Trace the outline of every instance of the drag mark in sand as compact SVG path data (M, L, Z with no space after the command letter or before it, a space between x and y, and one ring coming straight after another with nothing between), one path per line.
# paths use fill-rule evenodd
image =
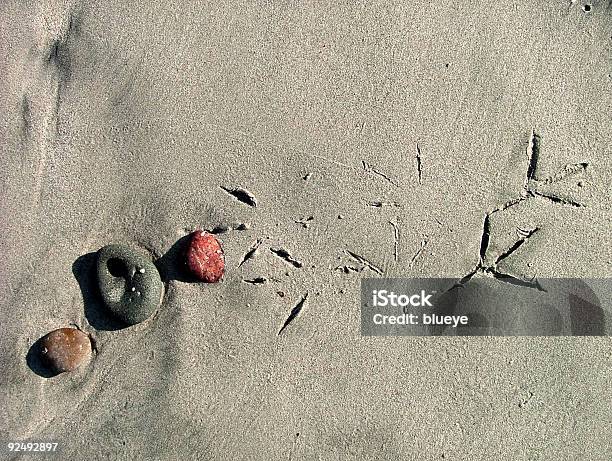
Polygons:
M365 258L349 250L345 250L346 254L351 258L357 262L365 266L374 272L380 275L384 274L381 268L369 261Z
M364 161L362 161L363 170L367 173L376 175L384 179L396 187L400 187L397 183L385 174L379 171L374 168L368 163Z
M544 292L548 292L539 283L537 279L533 278L532 280L525 280L515 276L508 274L502 273L492 268L487 268L483 269L483 273L490 275L494 278L501 281L501 282L523 287L528 288L535 289Z
M544 193L534 190L535 191L530 191L530 195L533 197L542 199L551 203L576 208L581 208L586 206L572 200L557 196L558 195Z
M502 211L503 211L516 205L528 199L530 195L525 195L527 196L522 196L515 199L510 200L492 210L487 214L491 215L497 212Z
M303 308L308 297L308 291L300 300L291 311L288 317L278 332L276 336L280 336L281 334L289 325L300 313Z
M479 252L481 266L484 263L489 244L490 238L490 217L489 213L486 213L483 222L483 228L480 241Z
M532 180L536 180L535 176L536 174L537 162L539 157L540 151L540 137L536 134L533 128L527 146L526 153L528 164L527 172L524 184L524 188L527 190Z
M422 185L422 167L421 152L419 144L417 142L416 147L416 162L418 177L418 183Z
M511 255L521 247L538 229L537 227L529 230L519 230L520 234L520 238L510 247L499 255L496 259L494 264L496 265Z
M421 246L411 259L409 265L410 269L413 265L421 255L425 249L426 245L427 245L429 240L425 239L421 241Z
M398 262L399 254L399 241L400 237L399 230L397 222L392 221L389 221L389 225L390 223L393 228L394 236L394 258L395 262ZM397 221L397 217L396 220Z
M341 265L334 268L336 269L333 270L338 270L343 272L346 274L348 274L352 272L357 273L362 272L366 266L358 267L347 265Z
M78 23L76 14L67 7L44 11L36 22L40 24L44 22L45 28L39 31L40 39L30 55L28 76L29 80L21 100L21 134L30 151L37 156L34 177L34 191L32 195L38 205L41 198L47 167L54 162L54 138L59 134L59 117L61 100L71 77L71 58L70 48L73 41L78 34ZM54 16L48 18L46 14Z
M401 207L401 205L397 202L390 202L376 201L372 201L367 203L370 207L376 208L391 207Z
M57 36L53 38L44 58L44 62L49 74L53 76L54 82L52 112L52 117L55 123L55 129L56 135L59 131L59 115L62 98L69 83L72 76L72 57L70 51L70 43L79 35L80 23L79 19L74 11L70 11L66 13L67 19L65 29L59 32Z
M278 257L296 268L303 268L303 263L291 256L291 254L286 250L282 248L270 248L271 252Z
M238 263L238 267L240 267L245 263L256 256L258 252L258 249L262 242L262 240L258 239L247 251L243 256L239 264Z
M243 279L242 281L245 283L253 285L261 285L266 283L267 281L268 280L264 277L257 277L253 279Z
M230 225L223 224L215 226L213 229L209 230L209 233L219 235L217 234L222 234L226 233L230 231L244 231L249 229L251 227L245 223L237 223Z
M243 188L227 188L223 186L220 186L222 190L223 190L227 193L232 196L239 201L251 207L257 207L257 202L255 196L247 190Z

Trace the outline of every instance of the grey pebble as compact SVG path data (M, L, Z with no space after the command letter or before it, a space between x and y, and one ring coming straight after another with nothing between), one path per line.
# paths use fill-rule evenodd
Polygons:
M128 325L135 325L149 318L160 305L163 292L163 285L157 268L147 256L126 246L113 244L101 248L97 254L96 272L98 289L104 304L111 314Z

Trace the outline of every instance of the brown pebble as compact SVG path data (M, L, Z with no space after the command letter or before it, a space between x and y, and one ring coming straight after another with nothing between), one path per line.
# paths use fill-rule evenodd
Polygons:
M74 370L84 363L90 358L91 352L91 342L88 335L75 328L60 328L49 333L42 338L40 344L40 350L42 362L52 371L56 373L60 373Z

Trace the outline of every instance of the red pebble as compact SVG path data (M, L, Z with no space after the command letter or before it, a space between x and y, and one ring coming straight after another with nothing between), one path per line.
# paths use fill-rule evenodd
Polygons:
M204 282L211 283L217 282L222 278L225 268L225 264L223 250L219 241L215 236L207 232L198 230L192 233L190 244L187 253L187 264L191 272L200 280Z

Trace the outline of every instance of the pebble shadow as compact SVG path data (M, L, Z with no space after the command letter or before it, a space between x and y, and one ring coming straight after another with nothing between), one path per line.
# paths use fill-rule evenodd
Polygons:
M174 243L170 249L160 258L154 263L157 268L164 283L175 281L190 283L199 282L188 270L185 260L185 256L191 239L191 234L182 237Z
M42 355L42 342L43 336L37 340L37 341L33 343L28 352L26 356L26 362L28 366L33 372L39 376L46 378L51 378L57 375L57 373L51 370L45 365L41 359Z
M106 309L102 301L97 287L95 270L96 262L96 253L88 253L76 259L72 266L72 272L80 287L82 293L84 306L84 312L88 322L91 326L97 330L101 330L112 331L122 329L128 326L113 317Z

